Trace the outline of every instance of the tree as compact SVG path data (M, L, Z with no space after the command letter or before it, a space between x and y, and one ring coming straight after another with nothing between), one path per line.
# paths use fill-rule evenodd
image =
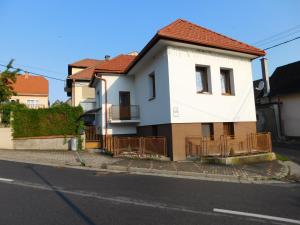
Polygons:
M7 101L8 101L11 97L12 96L17 94L13 91L13 89L12 85L16 82L17 76L20 71L20 69L14 69L12 65L14 60L11 60L6 67L6 69L2 72L0 74L0 104Z

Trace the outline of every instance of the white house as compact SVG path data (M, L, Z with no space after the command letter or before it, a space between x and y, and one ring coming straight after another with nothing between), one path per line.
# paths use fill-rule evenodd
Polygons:
M256 131L256 116L252 80L251 61L256 58L265 55L264 51L214 32L184 20L179 19L160 30L154 36L138 55L120 55L107 61L96 68L90 86L95 88L96 98L96 107L100 108L102 117L96 118L98 132L102 135L113 135L165 136L167 140L168 155L174 160L185 159L185 136L192 135L218 137L223 134L239 136Z
M299 140L300 136L300 85L299 87L300 79L300 60L289 64L278 67L276 69L270 78L270 92L265 97L263 91L256 90L257 127L260 132L272 132L274 139L282 139L282 138ZM256 88L262 80L253 81Z

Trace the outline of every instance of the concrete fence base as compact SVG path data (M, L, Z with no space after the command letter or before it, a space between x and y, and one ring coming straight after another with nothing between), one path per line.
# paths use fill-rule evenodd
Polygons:
M32 138L19 138L13 139L14 150L15 149L19 150L23 149L42 150L69 150L71 149L70 142L72 141L70 141L72 137L44 137L42 138L38 137L34 137L36 138L30 137Z
M0 149L13 149L12 133L12 129L10 128L2 128L4 127L0 128Z
M71 139L77 137L72 135L66 136L61 135L55 136L32 137L18 138L13 138L12 135L12 129L10 128L0 128L0 149L6 149L27 150L25 149L32 150L71 150ZM82 149L85 149L85 135L81 135L82 141Z

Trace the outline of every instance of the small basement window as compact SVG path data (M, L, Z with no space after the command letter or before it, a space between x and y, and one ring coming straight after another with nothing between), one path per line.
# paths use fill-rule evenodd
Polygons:
M149 77L149 101L155 99L156 95L155 79L155 74L154 72L150 74Z
M234 123L232 122L226 122L224 123L223 124L223 134L226 136L234 136Z
M214 139L214 136L213 123L203 123L201 124L202 128L202 136L205 137L206 137L212 140Z
M209 93L211 92L210 88L209 75L209 67L205 66L196 66L196 85L197 93Z
M233 89L233 81L232 70L230 69L220 69L221 83L221 91L223 95L232 95L234 94Z

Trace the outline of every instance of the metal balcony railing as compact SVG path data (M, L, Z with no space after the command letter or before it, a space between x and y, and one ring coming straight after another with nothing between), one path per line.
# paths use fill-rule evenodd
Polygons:
M109 120L138 120L140 119L139 106L137 105L124 106L116 105L112 105L109 109Z

